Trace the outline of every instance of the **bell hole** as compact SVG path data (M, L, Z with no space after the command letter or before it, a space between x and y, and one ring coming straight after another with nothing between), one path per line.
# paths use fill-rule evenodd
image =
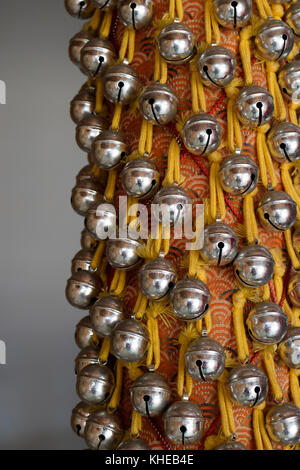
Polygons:
M187 429L186 426L182 425L180 428L180 432L183 434L186 433Z
M126 157L126 152L122 152L121 155L121 157L122 159Z
M264 218L267 220L269 220L269 214L268 213L264 213Z
M99 63L103 63L105 59L103 58L105 57L101 56L99 58Z
M149 100L149 104L152 105L153 105L155 101L154 98L150 98Z
M253 172L251 175L251 180L254 181L256 177L256 176Z
M237 7L238 3L237 1L232 1L231 4L232 7L235 8Z
M223 242L219 242L218 244L218 248L221 249L223 249L225 245L224 244Z
M92 297L91 302L92 304L96 302L98 299L97 297Z
M170 281L172 282L169 282L169 289L173 289L174 285L175 285L174 282Z
M78 423L76 426L77 433L78 437L80 435L81 427Z
M86 4L85 1L81 1L79 4L79 5L81 8L85 7Z
M137 211L136 214L137 217L141 216L140 215L140 211Z
M282 91L287 94L288 94L287 90L284 86L282 89Z
M120 81L118 84L118 86L120 89L124 87L124 82Z
M208 71L208 66L206 65L203 66L203 71L206 72Z
M200 367L202 366L202 361L201 360L197 360L196 363L197 366Z
M212 134L212 130L211 129L207 129L206 132L207 135L211 135Z
M258 386L256 386L254 390L256 394L259 394L260 392L260 387Z
M282 38L285 42L287 40L287 36L288 35L284 34L283 33Z
M156 185L156 181L154 178L151 183L152 186L154 187Z
M109 229L106 225L104 228L104 232L106 233L110 230Z
M77 272L83 271L82 270L82 268L80 266L77 270Z
M104 434L100 434L99 437L99 441L104 441L105 439L105 435Z
M137 3L133 2L130 4L130 8L133 9L135 9L137 5L135 4Z
M263 105L262 102L257 102L256 105L257 108L260 109L261 109Z
M177 205L177 210L180 211L183 209L183 205L180 203L178 204Z
M280 148L284 150L286 148L286 144L285 143L281 143L280 146Z
M144 399L145 402L149 402L150 400L150 396L148 395L144 395L143 399Z

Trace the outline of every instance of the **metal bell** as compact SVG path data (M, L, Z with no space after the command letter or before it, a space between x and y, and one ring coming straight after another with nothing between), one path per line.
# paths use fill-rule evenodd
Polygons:
M68 301L71 305L77 308L82 309L88 309L96 301L102 287L102 283L99 277L95 274L91 272L87 271L81 271L73 274L67 282L65 294Z
M300 60L295 60L289 63L288 63L281 68L278 75L278 82L285 96L291 101L295 102L300 99Z
M280 231L282 232L287 230L293 226L296 220L297 214L297 205L290 195L282 191L269 191L261 197L257 210L261 225L266 229L270 231Z
M103 198L102 193L103 189L102 185L92 179L88 180L87 179L76 184L72 191L71 200L71 205L75 212L82 216L86 216L87 213L90 208L100 203Z
M288 287L288 292L289 298L292 303L295 307L300 307L300 272L296 272L290 277Z
M106 296L101 298L94 303L90 310L90 319L92 327L96 334L102 337L110 336L115 326L124 320L123 306L121 301L118 297L112 296Z
M143 199L151 197L158 189L160 180L160 174L154 162L145 158L137 158L128 162L123 169L121 173L121 180L123 188L127 195L139 199Z
M149 446L147 445L145 441L144 441L140 439L134 438L122 442L118 447L117 450L124 451L135 451L133 450L139 451L143 451L150 450Z
M274 406L268 412L266 418L266 428L269 435L271 439L275 442L285 446L288 445L292 445L296 444L300 442L300 410L297 406L292 403L287 403Z
M279 345L278 350L281 358L286 365L291 368L296 369L300 369L300 327L290 327L286 335Z
M139 30L148 26L151 22L154 14L155 4L154 0L135 0L134 2L131 0L119 0L118 3L118 15L120 19L124 26L132 28L135 30Z
M299 2L296 2L289 7L285 14L285 20L286 22L290 27L293 31L295 36L299 39L300 33L300 6Z
M110 170L118 167L122 160L126 157L127 151L127 144L122 134L118 131L111 130L107 130L103 132L94 140L92 149L94 162L103 170Z
M130 398L133 409L143 416L153 417L158 416L165 410L169 403L171 398L171 390L168 384L162 376L156 373L150 372L142 375L134 382L130 389Z
M237 280L243 285L247 287L258 287L266 284L272 279L275 262L270 252L265 247L256 245L252 245L244 248L240 251L234 261L234 269Z
M225 366L225 362L226 356L223 348L218 342L211 338L202 337L191 342L185 354L185 361L186 369L190 376L197 381L208 382L215 381L223 373Z
M210 265L217 266L224 266L232 262L237 254L238 246L238 239L233 229L228 225L220 222L216 222L205 226L203 235L204 243L200 253L204 261Z
M191 444L197 442L199 442L203 434L204 426L204 420L200 406L196 403L193 403L187 400L184 400L175 402L169 406L163 417L165 433L168 439L174 444Z
M89 365L94 364L99 364L99 351L92 346L88 346L81 350L78 354L75 360L75 375L78 375L83 369Z
M111 352L116 358L126 362L138 362L145 356L149 341L149 336L147 328L142 323L132 319L127 319L119 323L114 329L111 336Z
M162 29L157 39L158 46L160 54L167 63L183 64L191 60L197 52L196 45L196 39L192 30L185 24L175 20L175 21Z
M260 56L267 60L276 61L286 58L292 50L294 45L294 37L292 29L283 21L275 19L269 19L260 26L255 36L255 45Z
M169 220L171 226L178 222L182 221L183 218L186 211L186 206L192 203L192 199L186 191L176 185L164 187L156 194L153 200L153 205L158 205L160 209L159 214L155 214L155 216L160 223L164 220Z
M224 27L230 29L242 28L244 26L248 23L251 17L252 11L252 0L213 0L213 6L214 14L218 22Z
M95 180L95 178L93 172L93 166L91 165L86 165L80 170L76 177L76 182L77 184L83 182L81 181L90 180Z
M76 131L76 141L81 150L86 152L90 152L92 148L92 144L95 138L108 127L107 121L99 116L93 115L87 115L81 120L77 126Z
M72 100L70 104L70 116L74 123L78 125L85 117L93 114L95 109L95 95L92 89L84 89L79 92Z
M259 169L253 160L247 156L236 154L238 155L233 155L226 158L222 161L219 172L219 180L224 191L233 196L240 196L249 194L256 188L258 181Z
M273 159L280 163L297 161L300 157L300 127L292 123L286 122L281 122L271 129L268 135L268 147Z
M231 441L221 444L213 449L214 450L226 451L231 451L238 450L236 451L248 450L245 445L239 442Z
M109 40L102 38L97 37L90 40L81 50L81 56L80 61L81 65L81 69L87 76L91 76L96 77L104 74L108 67L111 66L116 58L116 53L115 49L113 45Z
M118 0L92 0L92 2L96 8L98 8L102 11L106 11L113 10L118 7L117 6Z
M274 104L272 95L264 88L254 85L243 87L238 96L236 103L236 112L239 119L243 125L253 128L266 124L272 119L274 112Z
M86 403L93 405L98 405L107 401L111 395L115 385L114 375L108 367L100 364L90 364L80 371L77 376L76 391L81 400Z
M80 349L84 349L86 347L90 346L93 338L94 333L91 322L90 317L91 316L85 316L85 317L81 319L79 323L76 325L75 334L75 341L77 345Z
M81 233L81 245L82 249L94 251L96 249L97 245L97 241L88 233L86 229L84 229Z
M267 345L279 343L286 334L288 327L288 317L280 306L272 302L265 301L255 304L254 308L250 312L246 322L249 333L253 340L259 343Z
M113 103L121 103L125 105L130 103L135 100L140 89L141 85L136 72L131 66L124 64L118 64L110 67L106 72L103 78L103 85L104 95L107 100Z
M197 62L199 72L202 82L207 86L225 87L230 84L234 77L236 64L236 60L230 51L224 47L220 46L209 46L200 56Z
M84 437L84 433L87 420L91 413L91 407L90 405L80 401L72 411L71 420L71 427L74 432L80 437Z
M94 12L95 8L93 4L92 5L91 0L65 0L65 7L67 11L70 15L79 19L86 19L91 18Z
M221 127L216 118L205 113L203 112L195 115L186 121L182 130L182 135L185 147L192 153L201 156L207 155L217 150L221 142L221 134L222 132Z
M268 391L268 380L265 374L255 366L251 365L237 367L230 372L226 386L231 398L238 406L253 407L258 405L266 399Z
M74 257L72 260L71 267L71 273L73 274L77 272L84 271L89 271L94 254L94 252L90 250L80 250Z
M104 410L93 414L89 416L86 424L85 431L84 435L85 441L89 449L96 450L112 450L116 448L120 442L123 436L123 432L121 420L118 415L114 414L110 414Z
M138 274L139 287L143 295L149 299L154 300L160 300L166 297L170 292L174 286L176 281L176 271L172 264L166 259L161 258L157 258L148 262L143 265Z
M183 279L178 281L173 290L171 291L170 298L172 308L177 318L181 320L190 321L195 321L200 319L207 313L211 299L210 292L207 286L201 281L197 279Z
M172 121L175 117L177 113L177 108L178 100L171 88L164 84L158 83L154 83L146 88L141 94L139 100L140 110L144 119L153 123L154 124L165 125Z
M93 38L93 35L88 31L81 31L77 33L71 38L71 39L69 43L69 57L72 63L77 66L80 66L81 49Z
M108 239L106 245L106 257L109 263L113 268L123 270L128 270L132 269L138 265L141 261L139 254L139 250L143 245L141 240L135 240L128 238L117 238L115 239Z
M98 240L103 240L105 236L109 237L110 235L115 233L116 225L116 210L113 204L109 203L105 201L100 201L102 202L97 202L97 204L93 206L87 211L85 219L85 225L86 229L90 235L94 238Z

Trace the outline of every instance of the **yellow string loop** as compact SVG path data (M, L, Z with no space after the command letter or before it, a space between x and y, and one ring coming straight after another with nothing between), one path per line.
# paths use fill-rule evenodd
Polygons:
M117 178L117 172L116 170L112 170L109 172L107 184L105 192L104 197L107 201L112 201L114 197L115 193L116 184Z
M122 103L117 103L115 106L114 116L113 117L111 127L112 130L117 130L119 129L122 112Z
M90 30L94 32L100 27L101 17L101 10L98 8L96 8L92 18L89 22L85 23L82 29L82 31L86 31Z
M279 63L272 61L266 61L267 78L269 90L273 97L274 105L274 117L283 122L286 118L286 110L284 101L281 92L277 79L277 75L276 74L279 68Z
M264 347L263 350L263 359L265 367L269 381L274 397L277 402L281 402L283 398L282 390L281 389L277 379L276 371L274 361L274 353L268 347Z
M141 320L143 317L147 308L148 303L148 299L140 292L139 292L133 311L133 313L136 319Z
M291 231L289 228L288 230L284 232L284 236L287 249L292 265L295 270L299 270L300 268L300 262L294 249L292 240Z
M300 107L300 103L295 103L291 101L289 104L289 116L290 120L293 124L298 125L298 122L297 111Z
M290 388L293 401L296 406L300 408L300 391L299 380L300 370L291 368L289 372L290 378Z
M257 7L261 18L266 19L269 17L272 17L272 10L268 2L268 0L256 0Z
M149 334L150 342L148 350L147 358L146 363L148 368L153 364L156 371L160 365L160 339L159 334L157 317L159 316L161 312L160 308L159 303L151 302L151 308L147 312L147 318L148 316L147 325Z
M110 288L110 292L116 296L117 296L121 295L124 290L126 286L126 271L116 270L115 271L111 284Z
M120 61L123 62L125 59L127 54L127 60L129 64L133 61L135 50L135 30L131 28L125 28L120 47L119 54Z
M131 431L131 435L134 437L138 436L142 430L142 417L139 413L134 410L132 413Z
M173 185L175 183L179 185L183 184L184 178L180 172L180 148L176 140L173 138L170 144L168 154L168 165L164 180L162 184L164 187Z
M210 154L208 158L211 163L210 170L209 182L210 194L210 216L213 221L215 221L218 215L221 219L224 219L226 215L226 210L224 197L223 190L220 183L219 179L219 175L220 163L222 161L222 157L219 152L215 152Z
M191 96L192 94L192 108L195 115L201 111L206 111L206 101L203 84L201 82L196 62L197 57L191 60L189 64L190 70Z
M239 51L240 53L244 73L245 83L247 86L252 85L253 81L252 74L251 59L250 40L253 34L253 28L250 24L241 30L240 35Z
M96 271L99 267L102 260L105 248L105 240L100 240L91 262L91 269Z
M111 10L107 10L104 15L104 16L99 32L99 34L101 37L106 39L109 36L111 27L112 19L112 14L113 14Z
M286 268L283 258L283 251L279 248L275 248L270 250L272 255L275 262L274 271L274 277L273 277L276 295L277 299L280 300L282 296L283 288L283 280ZM292 310L287 301L285 300L282 306L290 321L292 325L294 320L294 315ZM300 264L298 260L297 261L300 269Z
M218 380L217 386L219 407L221 416L222 428L222 432L226 439L229 439L235 435L235 427L234 418L233 414L231 401L226 387L226 383L228 375L228 371L226 369Z
M177 17L181 23L183 21L184 13L182 2L182 0L170 0L169 3L169 16L171 21L173 22L175 19Z
M224 88L228 99L227 104L227 133L228 147L232 153L234 152L236 147L242 149L243 144L241 131L239 121L235 112L235 104L236 98L239 92L239 87L243 85L243 81L238 78L234 78L231 84Z
M240 289L233 295L232 300L232 311L233 323L236 341L239 360L243 363L247 361L249 357L249 352L246 335L244 323L244 316L243 314L246 301L246 297L244 289Z
M264 402L253 409L253 428L255 441L257 450L272 450L272 445L265 428L264 419L264 415L263 411L265 407L265 402Z
M109 337L105 337L103 340L99 354L99 361L104 363L107 361L110 351L110 339Z
M272 11L272 15L274 19L281 20L284 15L285 11L283 7L283 5L279 4L272 4L271 7Z
M116 368L116 373L115 371L116 381L115 388L109 403L108 408L111 412L117 409L120 404L121 397L122 393L123 373L123 366L121 361L117 359Z
M293 162L290 163L286 162L282 164L281 165L281 175L282 183L286 192L293 198L297 205L297 219L299 220L300 201L300 197L297 192L291 178L290 170L294 170L295 168L295 163Z
M268 177L269 175L271 186L272 188L276 188L277 180L273 164L266 141L266 134L271 126L267 124L257 128L256 144L258 161L259 161L260 174L262 182L265 188L269 188Z
M205 0L205 27L206 41L209 46L212 42L212 32L214 33L214 37L216 44L219 44L220 40L220 32L219 27L217 21L215 17L213 6L213 1L211 0Z
M243 200L243 209L244 223L246 235L247 240L249 244L253 244L259 241L258 231L255 214L254 207L254 201L253 199L257 192L255 189L251 194L246 195Z
M199 337L198 333L193 323L190 323L182 330L179 336L178 341L180 345L178 364L177 390L180 397L182 397L184 393L184 387L186 379L185 365L185 361L184 356L191 341ZM191 389L185 391L187 393L189 397L192 391Z
M138 151L140 156L144 156L146 154L144 153L151 154L152 149L153 135L153 123L149 122L144 119L142 123L140 135Z

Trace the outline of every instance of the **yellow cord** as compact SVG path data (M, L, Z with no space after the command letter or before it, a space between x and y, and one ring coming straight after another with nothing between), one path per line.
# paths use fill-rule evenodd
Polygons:
M119 270L115 270L113 278L111 284L110 288L110 292L116 296L117 296L121 295L124 290L126 286L126 271Z
M247 298L244 289L239 289L232 297L232 311L233 323L236 341L237 346L238 356L241 362L244 363L249 359L249 352L246 335L244 323L244 318L243 313Z
M272 10L268 2L268 0L256 0L257 7L261 18L266 19L269 17L272 17Z
M104 15L104 17L99 31L99 35L103 38L105 39L109 36L111 27L112 19L112 12L111 10L107 10Z
M255 189L251 194L246 195L243 200L243 206L244 224L246 233L246 237L249 244L253 244L259 241L258 231L255 214L254 207L254 203L253 199L257 192Z
M291 368L289 372L290 378L290 388L292 397L294 404L298 407L300 407L300 391L299 380L300 370Z
M92 270L96 270L99 268L100 264L101 263L105 248L105 240L100 240L92 260L91 263L91 268Z
M263 359L265 367L269 381L274 397L277 402L281 402L283 398L282 390L281 389L278 382L276 372L274 361L274 354L273 349L277 349L276 348L264 347L263 350Z
M113 130L117 130L119 129L122 112L122 103L117 103L115 106L115 110L114 115L112 120L111 129Z
M107 361L110 351L110 339L109 337L105 337L103 340L99 354L99 361L104 363Z
M290 163L286 162L282 164L281 165L281 175L282 183L286 192L293 198L297 205L297 219L299 220L300 198L300 197L297 192L294 185L290 174L290 170L294 170L296 166L294 162Z
M169 3L169 16L172 23L175 19L177 17L181 23L183 21L184 13L182 2L182 0L170 0Z
M117 359L116 368L116 374L115 372L116 377L116 381L115 388L109 403L108 408L111 412L117 409L120 404L121 397L122 393L123 375L123 366L121 361Z
M217 383L218 399L221 417L222 427L222 431L226 439L230 439L235 433L235 427L234 418L233 414L231 401L226 387L226 383L229 371L225 370L219 379Z
M207 156L211 164L210 169L209 183L210 191L210 216L212 221L215 221L218 215L220 216L221 220L225 218L226 214L226 210L224 197L223 190L220 183L219 179L219 175L220 163L222 161L222 157L219 152L215 152Z
M279 63L272 61L266 61L267 78L269 90L273 97L274 105L274 117L283 122L286 118L286 110L284 101L281 92L277 79L276 73L279 68Z
M216 45L217 44L219 44L220 40L220 32L218 24L214 14L213 4L213 0L205 0L205 27L206 41L209 46L212 42L212 32L214 33L214 37Z
M190 79L191 87L192 103L192 107L193 113L198 114L201 110L206 112L206 101L203 84L200 79L196 61L196 58L192 59L189 64L190 70Z
M181 332L178 339L180 346L178 364L177 389L179 397L182 397L184 393L185 383L186 383L186 393L190 396L192 392L191 381L186 382L186 378L188 374L185 370L185 361L184 356L191 341L199 337L198 333L193 323L189 323ZM187 390L187 385L189 386Z
M277 184L277 180L272 159L266 142L266 134L270 127L268 124L266 124L257 128L256 144L258 161L259 161L260 174L262 182L265 188L269 188L268 178L268 174L270 179L271 187L275 189Z
M125 59L127 53L127 60L129 64L133 61L135 50L135 30L131 28L125 28L119 52L119 58L122 63Z
M153 123L149 122L144 119L142 123L139 142L138 152L140 156L144 156L145 154L146 153L150 155L152 150L153 134Z
M235 112L235 104L236 98L239 92L239 87L243 85L243 81L238 78L234 78L230 85L224 88L228 99L227 104L227 133L228 147L231 152L234 152L236 147L242 149L243 144L241 131L239 121L237 116Z
M117 178L117 172L118 171L114 170L109 171L109 172L107 184L105 192L104 197L107 201L112 201L114 197L115 193L116 184Z
M148 299L140 292L139 293L133 310L133 314L134 314L136 319L141 320L143 317L147 308L148 303Z
M264 415L263 411L265 407L265 402L264 402L253 409L253 428L255 441L257 450L272 450L272 445L265 428L264 419Z
M275 262L274 269L274 277L273 277L276 295L277 299L281 299L283 290L283 280L286 268L286 267L283 261L283 254L281 248L275 248L270 250L272 255ZM289 319L292 325L294 320L294 316L293 312L286 299L285 299L282 307ZM300 268L299 260L297 260L299 267Z
M90 30L94 32L100 27L101 17L101 10L98 8L96 8L92 18L89 22L85 23L82 29L83 31L87 31Z
M132 414L131 431L131 435L134 437L138 436L142 430L142 417L139 413L134 410L133 410Z
M165 187L173 185L175 183L179 185L183 184L184 178L180 172L180 148L175 138L173 138L170 144L168 154L168 165L164 180L162 184Z
M290 120L293 124L297 125L299 124L298 122L297 111L300 107L300 103L289 102L289 116Z
M253 81L252 75L251 60L250 40L253 34L253 28L250 24L241 30L240 35L239 51L241 57L244 74L245 79L245 83L247 86L252 85Z

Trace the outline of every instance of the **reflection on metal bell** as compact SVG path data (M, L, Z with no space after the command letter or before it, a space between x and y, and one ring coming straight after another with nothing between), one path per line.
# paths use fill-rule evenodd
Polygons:
M127 151L127 144L122 134L118 131L111 130L107 130L103 132L94 140L92 149L94 162L102 169L106 170L110 170L118 167L121 161L126 157Z
M285 97L292 101L296 101L300 99L300 60L295 60L289 63L288 63L281 68L278 75L278 82L283 92Z
M91 262L93 258L94 254L94 252L90 250L84 250L82 249L76 254L72 260L71 267L71 273L73 274L77 272L84 271L88 271L90 270Z
M115 49L113 45L109 40L102 38L97 37L90 40L81 50L81 56L80 60L81 64L81 69L87 76L91 76L96 77L104 74L108 67L112 65L116 57Z
M100 201L94 206L93 206L87 211L85 219L85 225L86 229L91 236L96 239L104 239L105 233L109 238L109 235L115 233L116 225L116 210L113 204L109 203L105 201Z
M114 375L108 367L100 364L90 364L80 371L77 376L76 391L81 400L86 403L93 405L98 405L107 401L111 395L115 384Z
M160 54L167 63L182 64L191 60L197 52L196 45L196 39L193 32L186 24L176 21L168 25L162 29L157 39Z
M102 283L99 277L95 274L91 272L87 271L81 271L73 274L67 282L66 289L66 297L69 303L73 306L80 309L87 309L96 301L102 287Z
M212 153L219 147L221 140L221 127L216 118L205 113L203 112L195 115L186 121L182 130L182 135L185 147L192 153L201 156Z
M213 0L213 8L215 16L217 20L222 26L227 28L232 29L240 28L246 25L249 21L251 17L252 9L252 0Z
M237 450L239 451L244 450L248 450L245 445L239 442L231 441L221 444L213 449L214 450L218 450L223 451L221 450L228 451L232 451Z
M234 262L234 269L236 277L241 284L247 287L258 287L266 284L272 279L275 262L270 252L263 246L252 245L244 248L239 252Z
M242 89L237 98L236 105L236 112L239 119L243 125L253 128L266 124L272 119L274 112L274 104L272 95L264 88L254 85L247 86Z
M75 373L76 375L80 373L83 369L89 365L94 364L99 364L99 352L96 348L92 346L88 346L81 350L78 354L75 360Z
M76 177L76 183L79 183L86 180L95 180L95 178L93 172L93 166L91 165L86 165L80 170Z
M224 87L230 84L234 77L236 64L236 60L230 51L224 47L220 46L209 46L200 56L197 62L199 73L203 83L208 86Z
M222 161L219 172L219 180L224 191L234 196L240 196L249 194L256 188L258 181L259 169L253 160L247 156L236 154L226 158Z
M149 340L149 336L147 328L142 323L132 319L127 319L119 323L114 329L111 336L111 353L118 359L127 362L139 362L144 356L148 346Z
M77 345L80 349L84 349L86 347L90 346L93 338L94 332L91 323L90 316L85 316L85 317L81 319L79 323L76 325L75 334L75 341Z
M280 306L272 302L265 301L255 304L254 308L250 312L246 322L249 333L253 340L259 343L268 345L269 344L278 344L286 334L288 327L288 317Z
M150 197L158 190L160 179L160 174L154 162L151 160L144 158L137 158L128 162L123 169L121 173L121 179L123 188L127 195L139 199L144 199Z
M91 180L85 180L76 184L72 191L71 200L71 205L75 212L82 216L86 216L89 209L100 202L103 197L102 193L103 189L102 185L95 181Z
M148 298L152 300L160 300L166 297L170 292L174 286L176 281L176 272L174 266L166 259L161 258L157 258L148 262L143 265L138 274L139 287L143 295Z
M233 261L237 253L238 239L233 229L228 225L220 222L216 222L205 226L203 235L204 243L200 251L200 253L204 261L210 265L217 266L225 266Z
M286 122L281 122L272 128L268 134L268 147L273 159L280 163L297 161L300 157L300 127L292 123Z
M88 233L86 229L84 229L81 233L81 245L82 249L95 251L94 250L96 249L97 245L97 241Z
M106 256L109 263L113 268L123 270L128 270L132 269L140 263L141 259L138 252L143 245L140 240L135 240L128 238L120 238L112 239L112 238L107 240L106 247Z
M77 126L76 131L76 141L81 150L86 152L90 152L92 148L92 144L95 138L108 127L107 121L99 116L93 115L87 115L81 120Z
M161 222L164 220L170 220L170 225L173 225L178 222L181 222L187 209L186 210L186 205L192 204L192 200L188 193L183 189L176 185L164 187L156 194L153 200L153 205L158 205L160 209L159 214L155 214L155 218Z
M118 447L117 450L124 451L135 451L133 450L139 451L143 451L150 450L149 446L146 443L146 442L140 439L134 438L133 438L122 442Z
M130 103L136 98L139 91L141 85L136 72L131 66L124 64L118 64L110 67L106 72L103 78L103 85L104 95L107 100L113 103L121 103L125 105Z
M96 450L112 450L116 448L120 442L122 438L123 434L122 424L120 419L118 415L114 414L110 414L104 410L93 414L89 416L87 421L84 435L85 441L89 449Z
M286 12L285 15L285 20L286 22L290 27L293 31L296 37L299 38L300 36L300 6L299 2L295 2L297 3L292 4Z
M133 383L130 389L130 398L133 409L142 415L153 417L158 416L165 410L169 403L171 398L171 390L168 384L162 376L156 373L150 372L142 375Z
M71 39L69 43L69 57L72 62L75 66L80 66L81 49L93 38L93 35L88 31L81 31L77 33L71 38Z
M84 433L87 420L91 413L91 409L90 405L80 401L72 411L71 420L71 426L73 431L80 437L84 437Z
M155 83L145 88L145 89L140 96L139 100L140 110L144 119L153 123L154 124L165 125L172 121L175 117L177 113L177 107L178 99L170 87L164 84L159 83Z
M102 337L110 336L115 326L119 323L124 320L124 316L122 303L119 297L111 296L106 296L101 298L94 303L90 310L90 318L92 327L96 334Z
M300 369L300 327L290 327L286 335L279 345L278 350L281 358L288 367L296 369Z
M271 439L275 442L285 446L290 445L296 444L300 442L300 410L297 406L292 403L287 403L274 406L268 412L266 418L266 428L269 435Z
M117 6L118 0L92 0L92 2L96 8L98 8L102 11L106 11L115 9Z
M118 0L118 15L120 19L124 26L132 28L135 30L139 30L148 26L151 22L154 14L155 4L154 0Z
M282 232L287 230L293 226L296 220L297 214L297 205L290 195L289 195L283 191L269 191L261 197L257 210L261 225L266 229L270 231L280 231Z
M187 371L192 378L198 381L208 382L215 381L223 373L225 366L225 361L226 357L223 346L212 338L207 338L203 337L195 340L190 343L185 354L185 363Z
M260 26L255 36L255 45L260 56L269 61L277 61L287 57L293 49L294 41L294 37L292 29L283 21L275 19L269 19Z
M195 321L200 319L207 313L211 298L209 289L203 282L197 279L183 279L178 281L174 288L171 292L170 297L172 309L173 309L177 318L181 320L190 321Z
M256 406L263 402L266 399L268 391L268 380L265 374L255 366L251 365L239 366L232 370L229 375L226 386L232 400L239 406L252 407Z
M201 409L198 404L185 400L175 402L169 406L163 417L165 433L168 439L174 444L191 444L199 441L203 435L204 425L204 420Z
M68 13L72 16L81 19L86 19L91 18L93 14L95 9L94 5L92 5L91 0L65 0L65 7Z

